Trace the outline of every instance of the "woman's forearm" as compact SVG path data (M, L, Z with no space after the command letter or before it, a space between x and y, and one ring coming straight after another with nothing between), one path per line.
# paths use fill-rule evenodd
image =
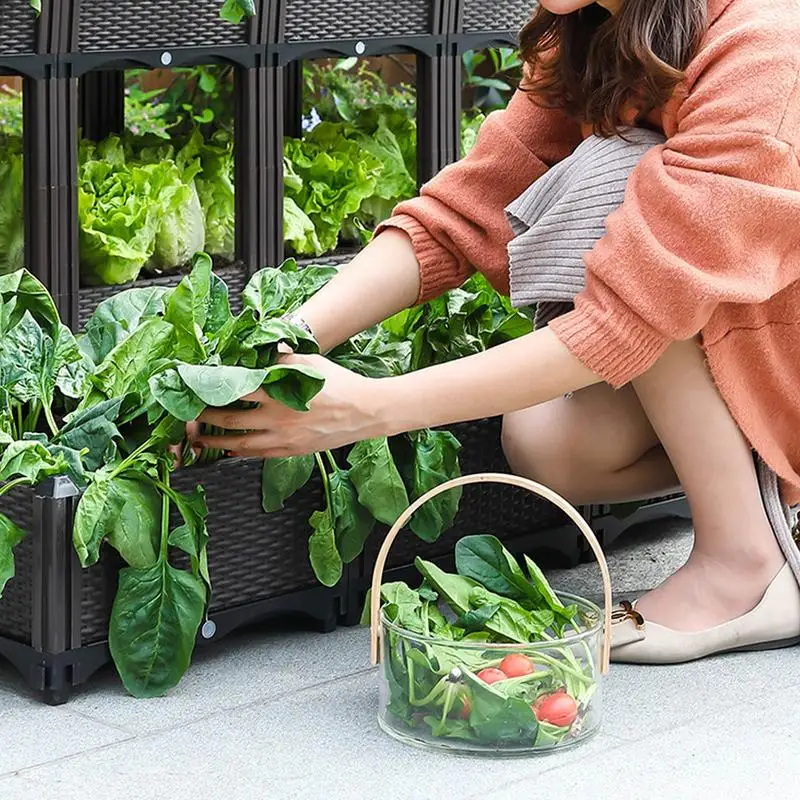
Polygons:
M504 414L541 403L600 382L599 378L574 357L548 327L479 354L398 377L380 380L380 415L387 435L427 427L434 427Z
M333 279L299 309L298 313L311 328L324 353L356 334L414 304L419 296L420 280L419 267L410 238L402 230L390 229L378 236Z

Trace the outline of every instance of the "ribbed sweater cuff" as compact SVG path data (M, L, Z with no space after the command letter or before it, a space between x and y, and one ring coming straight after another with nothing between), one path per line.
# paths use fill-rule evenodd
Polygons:
M440 295L449 289L459 286L470 274L461 267L457 258L438 242L418 220L408 214L398 214L379 224L375 236L389 228L404 230L410 238L419 265L420 279L420 291L418 302L423 303Z
M625 308L620 314L612 316L598 308L582 297L574 310L550 322L549 326L571 353L600 378L615 388L620 388L647 371L668 348L670 341Z

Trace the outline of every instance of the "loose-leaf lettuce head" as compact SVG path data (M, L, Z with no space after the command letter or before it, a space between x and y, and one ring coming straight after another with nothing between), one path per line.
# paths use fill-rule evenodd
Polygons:
M117 136L110 139L95 148L83 147L84 160L80 167L78 194L81 266L82 276L86 283L105 285L121 284L134 280L153 253L160 214L159 192L164 182L164 166L160 164L128 165L122 145Z
M155 238L155 247L150 265L158 269L176 268L188 263L194 255L203 249L206 237L205 224L205 216L193 178L186 180L177 167L169 162L165 162L162 168L166 184L162 189L160 194L161 206L158 227Z
M216 133L210 142L199 145L202 170L196 179L197 190L205 217L206 233L204 250L209 254L220 256L227 259L233 259L235 251L235 199L233 141L229 134L221 131Z
M302 181L302 187L297 193L288 188L287 194L313 222L321 249L315 253L307 252L303 255L317 255L336 248L342 226L348 217L358 211L363 201L374 194L382 168L381 162L373 155L364 151L360 144L345 137L353 129L349 126L323 122L303 139L287 139L285 143L285 155Z
M22 268L24 264L24 226L23 203L23 159L21 143L17 137L0 137L0 274L6 274Z

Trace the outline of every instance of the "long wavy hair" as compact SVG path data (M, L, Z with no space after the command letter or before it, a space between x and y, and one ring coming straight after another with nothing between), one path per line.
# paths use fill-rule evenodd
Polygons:
M667 101L696 53L707 26L707 0L623 0L619 11L613 15L595 3L568 15L556 15L540 7L521 33L521 55L531 68L532 78L524 85L540 105L565 109L570 114L593 126L595 133L608 136L620 131L622 111L633 104L641 118Z

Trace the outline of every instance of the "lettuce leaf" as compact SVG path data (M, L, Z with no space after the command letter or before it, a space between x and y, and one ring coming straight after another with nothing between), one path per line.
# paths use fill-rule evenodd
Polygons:
M23 203L23 161L21 141L16 137L1 137L0 143L0 274L7 274L15 271L24 265L24 249L25 241Z

